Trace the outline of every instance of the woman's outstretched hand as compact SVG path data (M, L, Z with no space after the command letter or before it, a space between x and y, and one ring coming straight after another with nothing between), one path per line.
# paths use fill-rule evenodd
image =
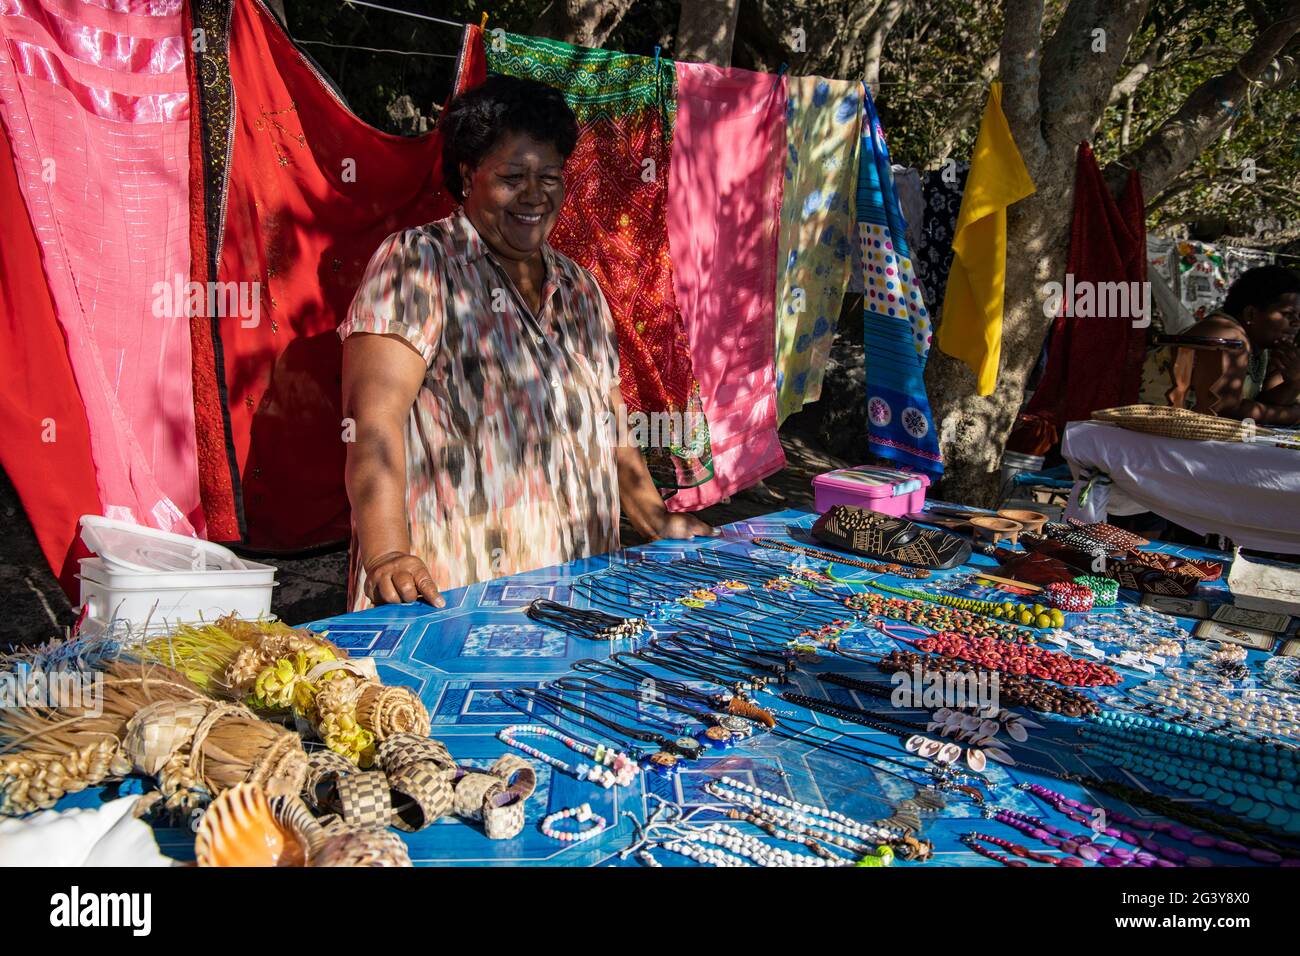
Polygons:
M720 530L712 526L691 514L685 513L674 513L665 511L655 523L654 534L655 539L687 539L698 536L715 537L721 534Z
M413 554L394 551L380 556L367 564L365 590L367 598L376 605L412 602L421 598L435 608L445 607L445 603L425 563Z

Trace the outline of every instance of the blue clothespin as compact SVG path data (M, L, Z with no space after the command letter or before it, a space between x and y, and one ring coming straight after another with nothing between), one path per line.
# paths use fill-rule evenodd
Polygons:
M661 52L661 45L656 45L654 49L654 66L657 71L659 67Z
M785 75L788 69L788 63L783 62L780 66L777 74L778 78Z

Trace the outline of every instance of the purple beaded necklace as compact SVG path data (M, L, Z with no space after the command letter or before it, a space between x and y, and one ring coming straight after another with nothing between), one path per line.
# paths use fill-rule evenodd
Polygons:
M1249 857L1253 861L1261 864L1288 867L1300 866L1300 859L1287 858L1275 852L1261 848L1248 848L1237 842L1195 832L1185 826L1164 820L1152 821L1132 818L1118 811L1104 810L1105 814L1116 823L1132 831L1109 826L1102 832L1126 843L1141 847L1150 854L1157 854L1167 862L1180 866L1203 867L1214 866L1213 862L1206 857L1186 854L1175 848L1161 845L1150 836L1144 836L1135 831L1153 831L1202 849L1214 848L1226 853ZM1059 793L1039 784L1025 784L1022 789L1041 799L1075 822L1090 823L1097 808ZM1112 847L1112 852L1119 851L1119 847Z
M1088 862L1096 862L1107 867L1148 867L1152 866L1173 867L1175 863L1154 855L1155 851L1141 850L1135 851L1119 844L1108 847L1098 845L1092 835L1078 835L1033 816L1009 810L998 810L993 818L1052 847L1077 856ZM1086 818L1078 819L1072 816L1078 822L1087 822Z

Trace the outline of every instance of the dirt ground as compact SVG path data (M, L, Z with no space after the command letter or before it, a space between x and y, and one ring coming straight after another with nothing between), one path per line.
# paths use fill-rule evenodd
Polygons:
M5 531L0 541L0 594L5 595L5 606L0 618L0 644L39 642L59 635L75 621L75 610L50 572L16 494L7 478L0 472L0 513ZM780 430L788 466L756 488L738 494L729 501L703 511L700 516L714 524L725 524L788 507L812 507L812 478L823 471L856 463L841 460L824 451L816 436L816 418L808 412L791 417ZM301 623L345 611L347 552L342 549L303 558L260 559L279 568L272 607L273 612L288 623ZM622 532L625 545L639 544L641 539L625 523Z

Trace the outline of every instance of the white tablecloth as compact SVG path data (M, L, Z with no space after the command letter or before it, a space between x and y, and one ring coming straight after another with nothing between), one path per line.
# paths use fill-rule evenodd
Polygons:
M1229 537L1237 546L1300 555L1300 451L1259 444L1181 440L1135 432L1102 422L1071 422L1065 429L1061 450L1077 480L1070 510L1099 519L1098 510L1120 515L1149 511L1201 534L1219 534ZM1094 484L1083 510L1076 504L1083 481L1089 471L1109 475L1111 485Z

